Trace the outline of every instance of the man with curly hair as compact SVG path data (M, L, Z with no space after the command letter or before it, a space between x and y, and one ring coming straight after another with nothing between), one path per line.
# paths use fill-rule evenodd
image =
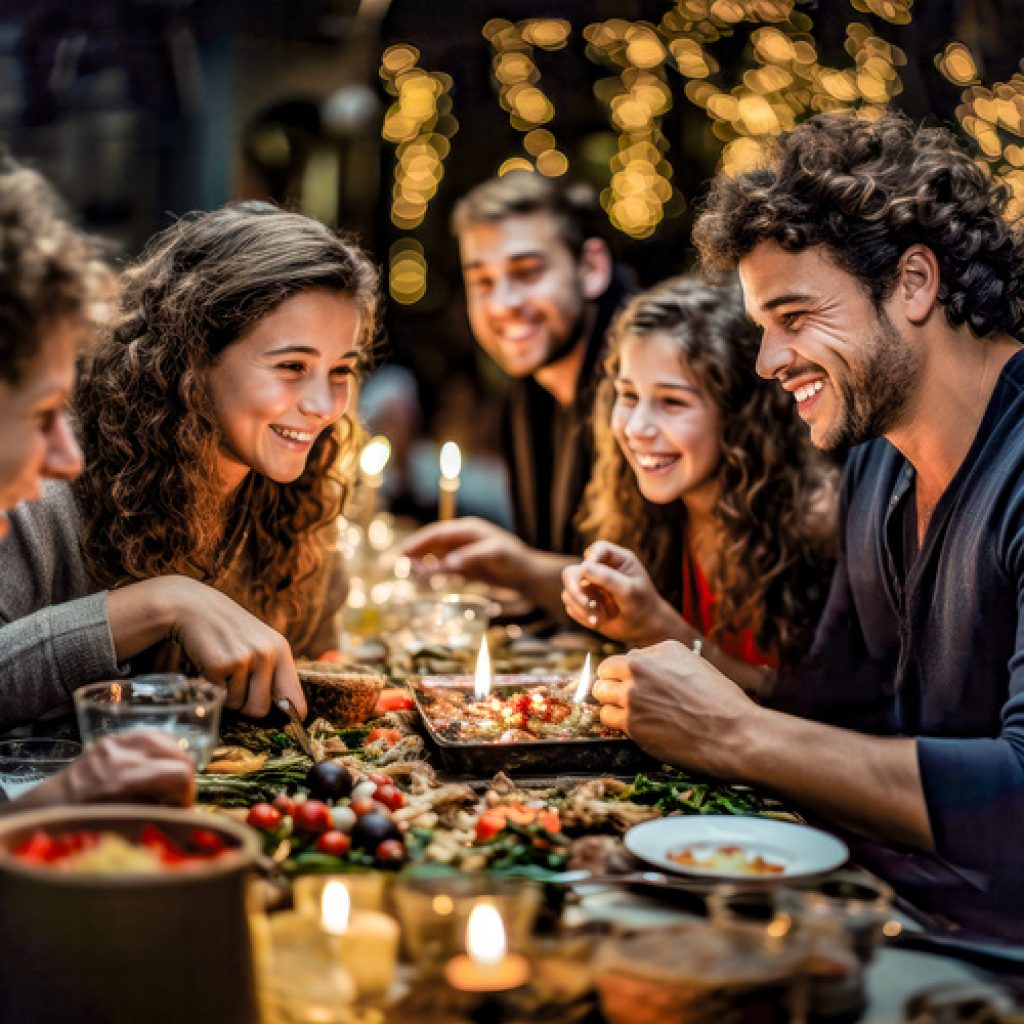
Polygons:
M738 268L748 313L763 329L757 370L790 393L817 446L829 452L855 446L845 471L842 517L843 555L814 645L820 671L795 683L806 718L760 707L683 645L671 643L608 660L595 689L606 725L627 729L645 748L676 764L773 789L827 819L886 845L870 847L882 870L931 908L992 934L1024 939L1024 878L1014 864L1024 840L1024 387L1024 235L1005 218L1007 195L944 129L921 128L893 113L873 122L839 114L815 117L775 142L760 168L715 181L694 233L704 266L712 272ZM844 700L854 693L887 695L890 736L871 736L809 719L819 703L831 703L830 720L843 724ZM894 843L915 852L893 858Z
M0 154L0 538L9 531L6 512L21 501L37 498L40 479L73 480L82 469L82 454L64 411L73 384L76 354L83 339L85 316L94 267L86 240L61 216L57 199L43 178ZM194 795L194 775L191 763L172 738L145 730L104 739L62 772L7 804L0 788L0 814L63 803L94 802L98 800L155 799L178 803L190 803ZM87 644L78 643L77 657L86 662L91 654ZM17 659L8 668L18 671Z

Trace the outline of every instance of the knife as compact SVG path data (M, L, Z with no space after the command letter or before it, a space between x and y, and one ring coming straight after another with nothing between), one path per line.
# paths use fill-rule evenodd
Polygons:
M286 714L293 728L294 737L303 751L314 763L318 763L324 759L324 755L317 755L305 726L293 702L287 697L282 697L276 701L277 706Z

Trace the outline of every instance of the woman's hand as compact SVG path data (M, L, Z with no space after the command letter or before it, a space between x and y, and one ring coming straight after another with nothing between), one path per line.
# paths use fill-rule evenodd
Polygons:
M132 730L104 738L88 749L61 772L47 779L17 799L1 806L4 813L61 805L106 802L146 802L188 806L195 801L195 772L192 760L185 754L172 736L151 730Z
M627 549L604 541L597 541L588 548L582 562L565 567L562 576L563 589L562 598L566 611L575 621L608 637L635 646L644 646L667 638L692 639L684 633L687 627L679 614L658 594L650 577L636 555Z
M226 705L256 718L268 714L272 701L288 696L304 718L308 710L289 644L283 636L222 593L202 583L182 576L165 576L143 581L108 593L108 611L118 659L124 661L158 641L169 638L178 642L187 658L208 681L225 685L227 692Z

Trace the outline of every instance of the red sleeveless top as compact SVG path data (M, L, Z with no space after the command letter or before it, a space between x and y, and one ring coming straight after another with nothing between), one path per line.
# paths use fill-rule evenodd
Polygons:
M700 633L708 635L715 621L714 608L720 597L713 592L698 564L687 550L683 559L683 589L682 616ZM723 632L716 641L723 652L753 666L764 666L778 670L779 662L777 655L763 650L759 647L752 629L746 628L736 632Z

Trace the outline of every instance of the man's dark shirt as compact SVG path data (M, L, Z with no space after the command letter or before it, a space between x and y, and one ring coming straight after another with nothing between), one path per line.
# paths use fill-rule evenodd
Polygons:
M510 389L503 424L502 448L508 466L514 533L531 546L540 550L573 555L581 554L583 545L573 524L581 503L583 492L590 478L594 454L592 416L595 393L603 372L607 331L612 318L629 293L625 274L617 270L608 288L598 301L596 323L589 335L572 405L564 408L531 377L515 381Z
M836 710L858 690L861 707L876 707L880 696L888 702L891 733L917 737L919 769L938 858L880 853L876 864L905 894L954 920L991 934L1024 941L1024 615L1024 352L1016 354L1003 369L971 448L936 507L922 543L917 549L913 467L883 438L861 446L852 453L844 477L842 528L843 552L811 656L819 665L812 688L826 697L831 719L842 721ZM828 698L832 684L843 690Z

